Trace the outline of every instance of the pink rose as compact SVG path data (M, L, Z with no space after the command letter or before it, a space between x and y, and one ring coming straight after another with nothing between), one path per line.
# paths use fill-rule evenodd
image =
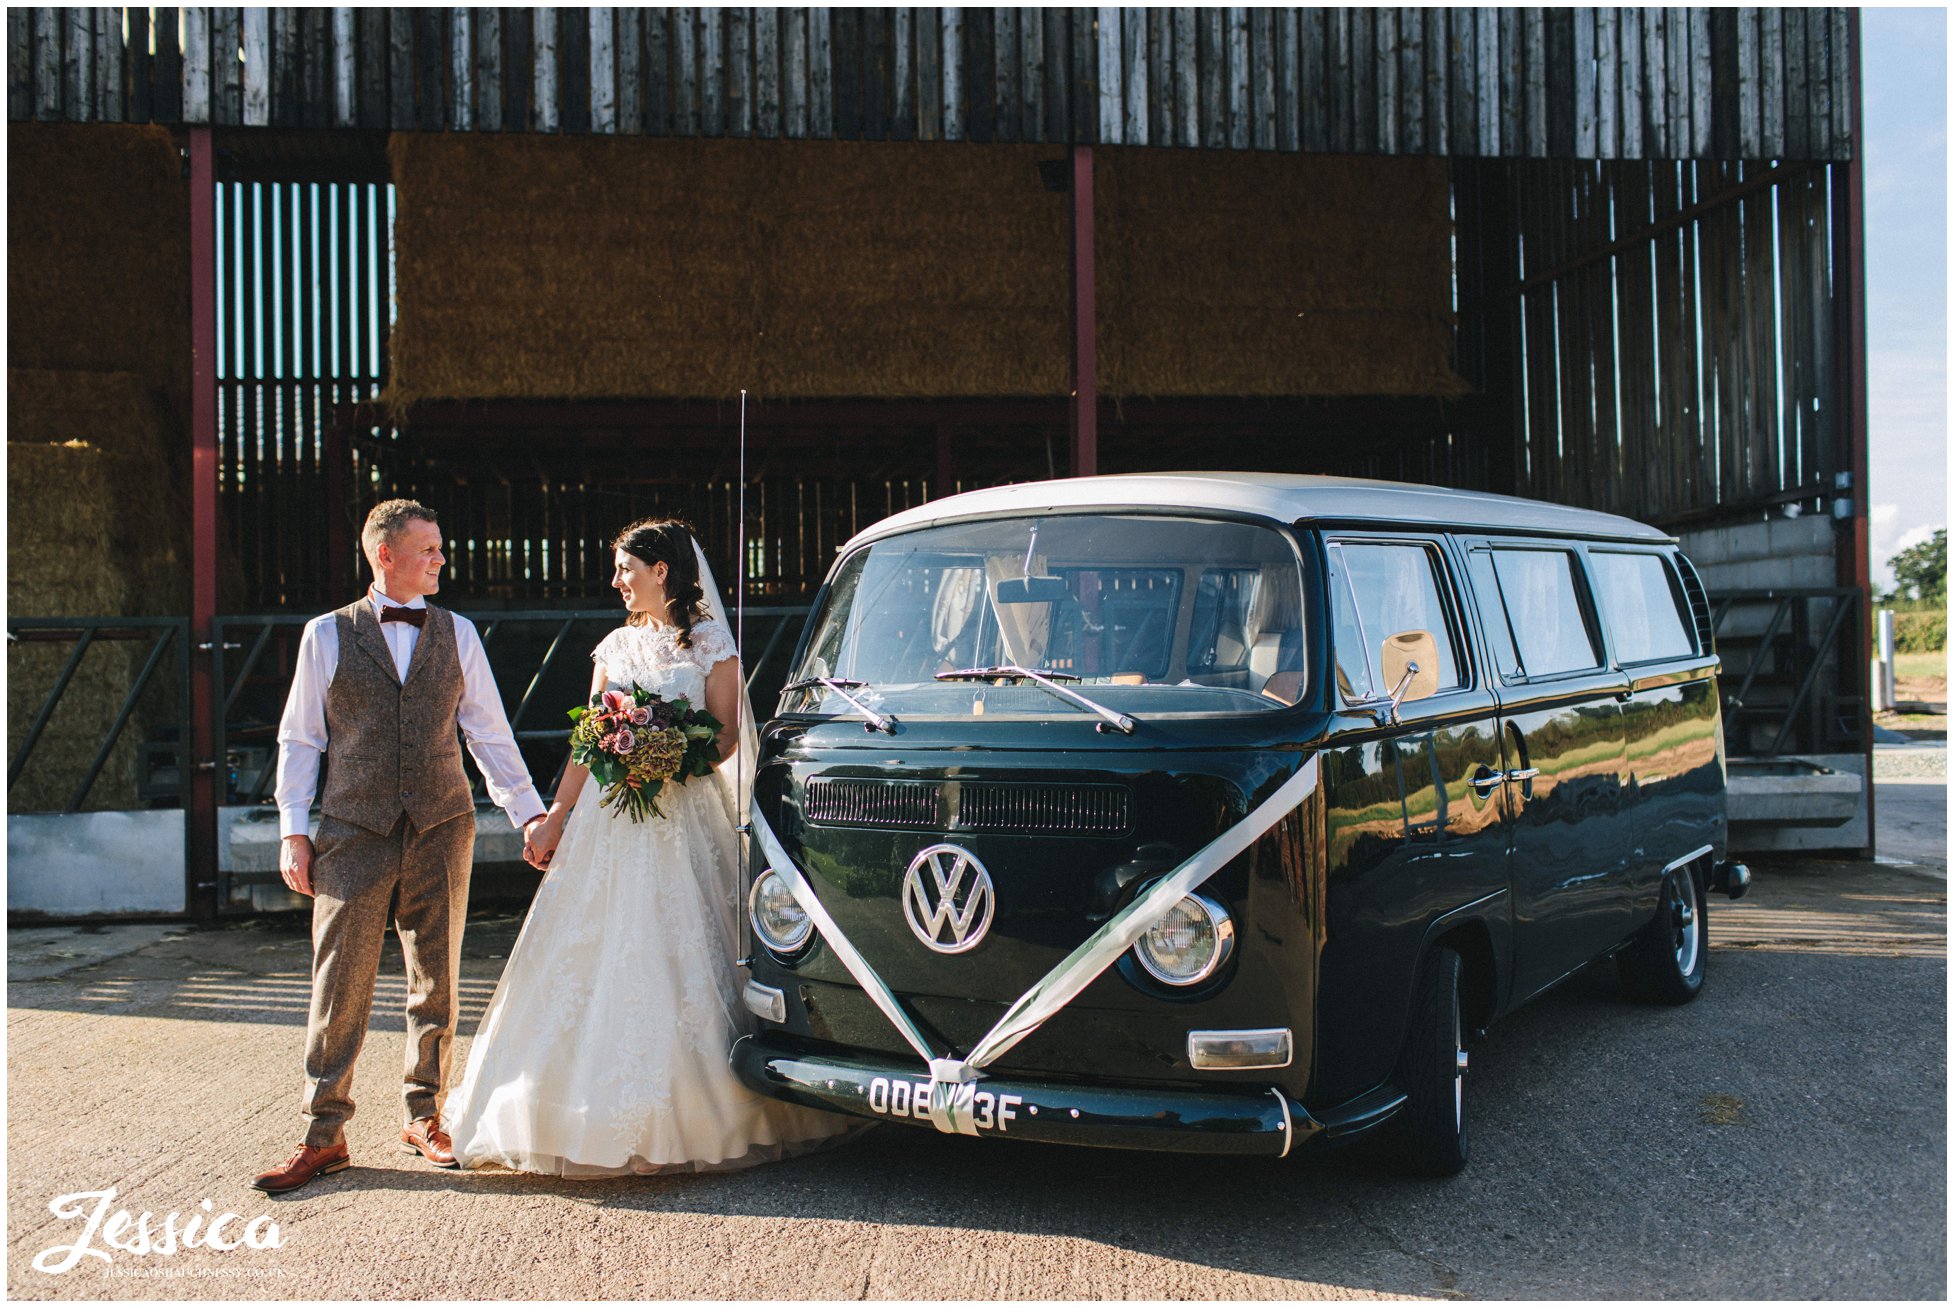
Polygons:
M636 740L634 735L628 727L623 727L616 732L613 738L616 742L615 752L621 755L630 754L636 746Z
M643 726L649 724L652 718L651 710L641 706L630 709L627 715L630 722L634 725Z

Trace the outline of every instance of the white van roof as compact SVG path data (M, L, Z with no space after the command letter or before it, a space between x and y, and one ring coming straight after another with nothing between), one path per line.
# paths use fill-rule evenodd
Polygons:
M911 529L963 519L1040 511L1166 507L1245 514L1286 522L1311 522L1529 533L1656 543L1674 540L1666 533L1622 516L1508 496L1423 485L1312 475L1236 472L1178 472L1109 475L1014 484L953 495L900 512L859 532L842 549Z

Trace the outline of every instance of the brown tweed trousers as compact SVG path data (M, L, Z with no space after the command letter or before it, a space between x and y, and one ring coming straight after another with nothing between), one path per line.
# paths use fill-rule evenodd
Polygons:
M326 694L327 745L321 826L312 867L314 956L302 1108L308 1120L305 1143L319 1148L337 1142L355 1107L350 1094L354 1068L368 1026L385 929L392 917L405 955L407 1043L403 1090L406 1119L438 1116L450 1067L461 944L474 846L474 805L462 764L457 718L463 687L451 613L430 605L403 683L369 601L362 599L335 613L339 660Z

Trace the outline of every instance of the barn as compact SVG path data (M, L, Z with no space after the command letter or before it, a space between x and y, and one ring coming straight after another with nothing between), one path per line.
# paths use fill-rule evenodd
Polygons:
M1831 8L1034 9L224 8L9 9L9 911L15 914L219 914L271 901L262 821L275 722L300 624L358 586L357 523L377 498L409 493L439 507L452 561L446 598L481 623L539 781L561 762L557 707L576 697L583 651L608 620L608 537L632 516L670 510L695 521L720 574L746 573L748 664L764 700L837 544L880 516L953 491L1047 476L1202 466L1360 475L1497 491L1630 514L1677 533L1702 571L1725 665L1725 722L1739 830L1749 847L1869 850L1868 543L1857 13Z

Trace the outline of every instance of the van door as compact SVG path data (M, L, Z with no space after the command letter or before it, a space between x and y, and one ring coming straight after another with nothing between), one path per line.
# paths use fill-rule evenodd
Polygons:
M1448 911L1499 897L1507 888L1506 848L1497 783L1501 762L1490 676L1470 644L1459 587L1438 539L1348 533L1327 542L1335 718L1322 753L1329 901L1319 975L1317 1081L1311 1093L1330 1103L1366 1090L1387 1078L1398 1055L1427 926ZM1426 693L1404 699L1394 725L1352 705L1389 694L1407 670L1402 651L1414 644L1430 651L1417 656ZM1496 903L1487 908L1503 934L1504 919ZM1504 938L1489 942L1503 953Z
M1672 550L1595 545L1587 549L1587 562L1614 665L1628 678L1630 694L1623 707L1633 834L1624 930L1648 919L1657 901L1665 868L1707 845L1720 850L1725 840L1719 743L1720 717L1714 677L1717 662L1697 631Z
M1628 681L1605 660L1594 607L1576 549L1525 541L1490 541L1469 546L1469 570L1499 674L1500 742L1510 826L1515 1002L1536 993L1620 942L1624 932L1633 831L1628 792L1622 700Z

